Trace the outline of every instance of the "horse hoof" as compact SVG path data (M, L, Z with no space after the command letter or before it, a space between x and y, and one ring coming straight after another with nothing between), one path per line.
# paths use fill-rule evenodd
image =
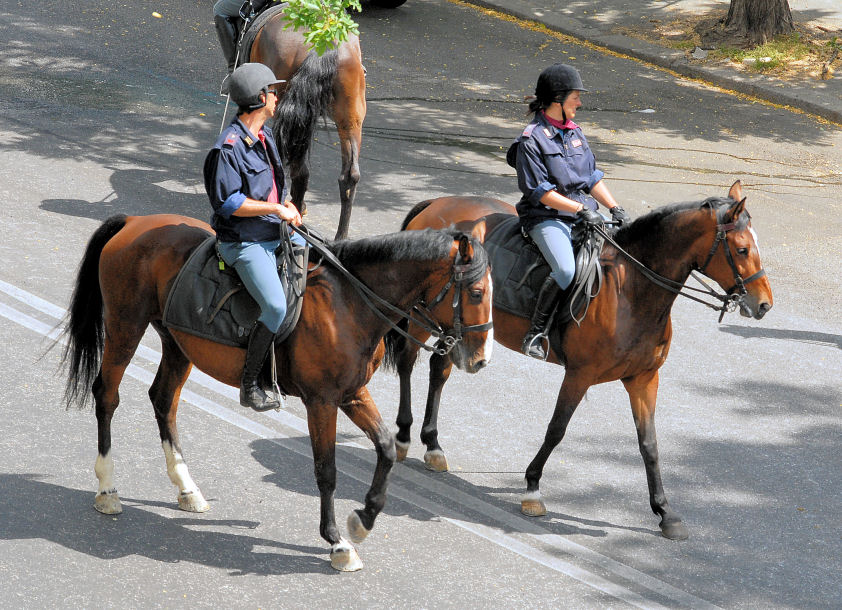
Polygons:
M521 511L525 516L538 517L543 516L547 514L546 506L538 493L528 493L522 498L521 507Z
M410 445L410 442L402 442L396 440L395 442L397 455L396 459L398 462L402 462L406 459Z
M347 521L347 530L352 542L357 543L363 542L369 534L370 530L366 529L361 520L358 511L354 510L349 515Z
M179 509L189 512L202 513L210 509L210 506L199 491L193 492L179 493L178 502Z
M339 539L341 540L333 546L330 553L331 567L339 571L346 572L352 572L362 569L363 564L353 546L343 539Z
M424 459L425 467L429 470L436 472L446 472L450 469L445 455L441 449L425 452Z
M672 540L685 540L689 538L689 531L682 521L678 520L677 521L661 522L660 526L662 534L665 538Z
M98 493L95 497L94 508L99 512L105 514L118 514L122 513L122 506L119 497L116 492L107 492L105 493Z

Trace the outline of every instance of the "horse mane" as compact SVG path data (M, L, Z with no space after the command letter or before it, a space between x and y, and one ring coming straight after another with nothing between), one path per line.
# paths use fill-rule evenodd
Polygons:
M729 197L711 197L701 201L680 202L666 205L656 209L636 219L631 223L619 229L613 238L622 248L635 243L660 241L665 233L669 232L678 215L683 212L707 208L717 212L723 206L731 206L735 202ZM738 223L738 228L743 228L748 221L748 214L743 214Z
M320 117L326 116L327 110L333 101L333 84L337 71L338 50L330 49L320 56L313 52L308 55L290 79L287 89L279 101L272 128L284 165L288 166L291 162L302 160L309 154L312 137Z
M349 241L338 241L331 244L331 249L345 266L352 268L358 265L380 260L407 261L436 260L449 255L453 241L461 232L454 230L440 230L426 229L419 231L406 231Z

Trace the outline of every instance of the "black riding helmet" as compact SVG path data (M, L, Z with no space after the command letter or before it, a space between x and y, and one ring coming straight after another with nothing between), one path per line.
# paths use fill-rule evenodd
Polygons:
M239 106L242 111L253 111L265 106L265 102L260 102L260 93L267 97L269 86L287 81L277 79L272 70L267 66L261 63L245 63L238 67L223 81L222 92L229 94L232 100Z
M575 90L587 92L588 90L584 87L578 71L570 65L557 63L548 67L539 75L535 90L536 99L543 107L547 107L554 102L563 102L569 92Z

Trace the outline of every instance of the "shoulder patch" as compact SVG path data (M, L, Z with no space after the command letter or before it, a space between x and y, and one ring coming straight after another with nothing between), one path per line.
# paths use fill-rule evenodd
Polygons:
M226 137L223 143L223 146L233 147L237 141L239 136L233 132Z
M522 137L531 137L532 133L536 127L538 123L530 123L530 124L526 126L522 133Z

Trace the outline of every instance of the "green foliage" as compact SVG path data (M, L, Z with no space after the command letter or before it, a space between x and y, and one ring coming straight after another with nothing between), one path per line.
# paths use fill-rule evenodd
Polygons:
M358 35L358 26L348 13L348 9L361 11L360 0L288 0L288 5L284 12L284 17L286 22L285 29L293 28L296 32L301 30L309 47L313 49L320 55L329 49L336 47L351 35Z

